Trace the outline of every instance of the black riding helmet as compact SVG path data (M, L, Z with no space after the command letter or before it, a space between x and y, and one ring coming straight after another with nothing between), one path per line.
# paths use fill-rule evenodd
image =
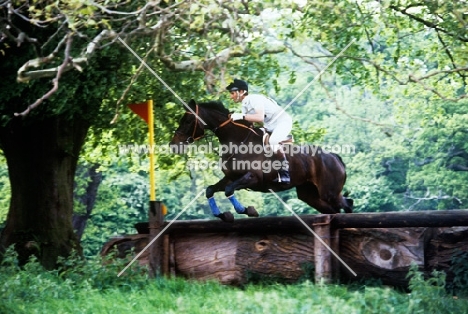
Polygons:
M239 79L234 79L234 81L227 86L226 89L231 92L232 91L243 90L247 92L248 92L248 86L247 82L244 81Z

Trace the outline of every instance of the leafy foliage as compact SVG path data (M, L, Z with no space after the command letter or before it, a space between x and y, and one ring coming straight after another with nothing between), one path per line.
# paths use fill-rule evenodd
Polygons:
M8 171L4 159L3 161L3 156L0 156L0 231L3 226L4 221L5 221L7 216L10 197L10 184L8 178Z
M445 280L445 273L434 271L431 277L427 279L424 278L424 274L418 271L418 267L413 263L407 276L410 277L409 287L411 291L411 298L409 304L408 311L411 313L431 311L436 308L439 313L453 313L459 311L459 304L456 300L447 295L445 288L446 281Z
M463 29L467 23L461 18L453 19L453 16L461 16L465 6L463 1L424 3L410 0L408 1L385 1L377 4L373 1L363 1L356 3L349 1L341 1L337 3L330 1L309 1L304 11L304 16L297 30L322 46L334 55L354 40L355 41L346 52L347 57L337 60L337 65L348 82L358 79L361 84L380 92L383 87L392 86L392 81L404 85L408 84L408 90L421 92L428 91L439 97L454 98L464 94L464 78L466 70L463 66L466 56L459 53L466 48L466 33ZM416 86L409 87L412 83Z
M451 291L453 295L458 295L465 298L468 296L468 252L464 251L457 251L453 254L450 268L450 272L454 279L447 285L449 290Z
M212 282L194 282L181 279L156 278L150 280L143 269L134 264L120 277L115 275L123 269L127 261L105 261L95 258L85 261L75 256L60 262L60 269L53 271L45 271L33 257L23 268L17 267L15 253L10 248L1 266L0 279L0 311L10 313L35 313L54 312L81 313L85 312L100 313L127 313L131 311L175 313L181 312L200 313L306 313L316 312L327 313L420 313L436 310L441 313L464 313L468 308L468 302L464 299L455 300L445 293L443 276L437 274L426 280L416 267L410 271L411 281L411 289L409 295L383 286L366 286L352 287L341 285L316 285L307 280L295 285L283 285L275 283L250 284L241 288L228 287Z

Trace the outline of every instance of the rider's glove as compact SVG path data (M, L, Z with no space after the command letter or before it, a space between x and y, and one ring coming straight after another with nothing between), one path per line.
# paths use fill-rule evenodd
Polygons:
M232 120L242 120L244 119L244 115L241 113L232 113L231 116Z

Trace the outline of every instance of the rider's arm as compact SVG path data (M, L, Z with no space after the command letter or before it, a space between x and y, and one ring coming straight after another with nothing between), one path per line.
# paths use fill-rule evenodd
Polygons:
M242 104L243 108L244 119L250 122L264 123L265 113L264 104L265 96L253 94L255 95L249 95L244 99Z
M264 120L264 110L262 109L257 109L256 108L255 113L250 113L244 114L244 119L251 122L263 122Z

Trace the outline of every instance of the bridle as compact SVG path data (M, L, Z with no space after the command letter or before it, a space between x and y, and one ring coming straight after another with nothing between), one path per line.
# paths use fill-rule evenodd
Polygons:
M192 134L193 135L186 138L185 143L190 144L191 144L197 140L203 138L205 134L204 133L204 128L202 127L201 129L203 132L200 136L196 137L197 127L199 123L198 115L199 107L200 106L196 105L195 115L196 115L195 119L195 123L194 128ZM182 132L177 130L175 133L181 135L186 135ZM194 114L193 112L187 111L186 110L186 114Z
M202 138L205 136L204 128L203 127L199 127L203 132L200 136L196 137L197 127L199 123L200 123L198 117L199 107L200 106L196 105L195 112L196 117L195 118L195 123L194 128L192 132L192 136L188 137L185 142L188 144L192 144L193 142ZM230 115L229 113L228 119L220 124L220 125L214 128L213 131L215 133L221 128L225 126L230 123L243 128L249 129L250 131L258 136L260 136L253 128L239 123L237 123L231 119ZM176 131L175 133L181 135L186 135L180 131ZM188 114L193 115L194 113L190 111L187 111L186 114Z

